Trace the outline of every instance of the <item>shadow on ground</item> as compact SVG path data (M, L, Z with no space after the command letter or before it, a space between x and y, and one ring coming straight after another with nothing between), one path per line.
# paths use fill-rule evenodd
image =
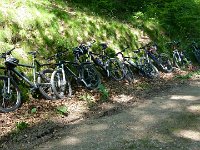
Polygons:
M156 94L149 99L138 105L127 109L117 109L111 113L108 112L97 118L82 119L76 120L72 120L67 123L52 121L43 121L40 123L23 131L19 134L13 135L12 139L8 141L7 136L1 138L1 149L29 149L35 146L36 149L57 150L68 149L73 150L81 149L85 150L92 149L118 150L123 149L131 150L132 149L147 149L151 150L156 149L189 149L197 150L200 146L200 129L199 125L200 121L200 105L199 82L196 81L189 85L184 85L170 89L167 91ZM117 102L116 105L120 105Z

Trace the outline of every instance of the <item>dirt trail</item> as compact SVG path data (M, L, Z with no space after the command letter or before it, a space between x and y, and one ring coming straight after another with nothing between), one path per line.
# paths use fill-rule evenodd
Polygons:
M159 93L157 96L147 100L139 106L120 111L121 112L116 111L116 114L102 117L95 119L90 119L83 121L76 122L64 127L60 131L55 133L53 138L47 142L35 147L35 150L120 150L124 149L131 150L135 149L142 150L166 149L173 150L200 150L200 80L196 80L187 85L174 88L167 92Z

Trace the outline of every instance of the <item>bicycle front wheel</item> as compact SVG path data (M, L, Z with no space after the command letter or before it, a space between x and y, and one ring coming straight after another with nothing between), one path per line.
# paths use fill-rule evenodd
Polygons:
M140 58L141 70L144 74L146 76L150 78L158 78L160 76L159 73L158 69L150 62L149 61L149 60L144 57L142 57Z
M97 88L101 83L101 80L99 74L95 68L92 64L84 64L82 67L82 68L80 72L81 78L82 78L84 83L87 88L92 90L93 89Z
M134 80L134 76L130 66L128 65L130 64L123 63L123 69L125 76L126 79L130 82L132 82Z
M177 52L173 54L173 66L180 69L180 68L184 68L185 67L185 63L183 59L183 57L182 57L180 52Z
M53 70L51 69L46 69L40 72L38 77L39 89L40 93L44 96L44 98L49 100L53 100L57 98L52 89L51 82L51 76L53 72Z
M109 67L110 76L116 80L118 81L123 79L125 75L123 71L123 68L121 63L115 58L110 58L109 62L108 66L109 64L108 68Z
M1 76L0 79L0 112L4 112L4 113L13 111L17 109L21 104L21 98L20 91L17 85L14 81L15 80L9 79L7 78L9 77L5 77ZM7 81L10 80L10 82Z
M65 95L71 96L72 92L71 89L71 85L70 83L65 76L64 72L62 72L62 69L59 69L57 70L52 73L51 80L52 89L56 96L61 99L65 98Z

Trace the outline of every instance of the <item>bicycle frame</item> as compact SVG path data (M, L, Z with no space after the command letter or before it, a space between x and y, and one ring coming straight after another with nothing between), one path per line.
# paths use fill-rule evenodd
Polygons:
M33 74L33 80L32 82L29 78L28 79L26 75L22 75L24 74L22 73L15 68L6 68L7 70L8 78L11 78L12 77L11 73L13 73L23 80L32 88L37 88L39 87L39 83L37 83L36 79L38 73L39 75L39 72L37 72L37 67L36 63L41 66L49 65L51 64L42 64L42 65L36 60L35 59L35 55L33 58L32 65L23 64L19 64L16 66L20 66L28 68L32 68ZM45 84L44 82L43 84Z
M97 63L95 63L95 64L105 71L107 75L107 77L110 77L110 72L108 66L109 68L109 63L111 60L109 59L113 59L108 57L109 56L99 54L91 53L90 51L89 55L91 59L92 58L93 61ZM100 56L99 57L99 61L101 62L96 62L94 57L94 55ZM107 61L104 60L108 59L107 60Z
M61 68L62 72L62 73L64 76L64 80L62 84L65 85L67 82L66 77L71 76L76 80L79 81L83 82L86 87L88 87L88 85L82 78L80 74L80 67L81 69L83 65L88 64L92 64L89 62L85 62L80 64L77 62L63 61L65 62L60 62L58 65L60 66L57 68ZM74 67L75 67L78 72L78 75L76 74L66 65L64 64L70 64Z

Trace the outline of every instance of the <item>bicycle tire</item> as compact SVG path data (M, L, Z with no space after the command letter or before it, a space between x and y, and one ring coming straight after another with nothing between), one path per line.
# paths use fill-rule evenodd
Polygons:
M169 58L166 54L162 53L161 53L158 59L159 59L159 61L162 66L161 68L163 72L168 73L172 72L173 71L173 67L171 62Z
M42 70L39 74L37 81L39 85L39 90L43 97L48 100L54 100L58 98L56 96L52 89L51 82L51 76L53 72L53 70L51 69L44 69L46 70Z
M52 89L54 93L58 98L62 99L66 97L65 95L70 96L71 96L72 93L71 84L67 78L65 76L62 71L62 69L57 69L59 70L56 70L52 73L51 80ZM65 83L64 81L64 77L66 81ZM68 88L68 92L67 90ZM67 92L69 93L66 93Z
M149 77L150 78L158 78L160 76L159 73L158 69L152 64L153 63L148 62L145 58L144 61L142 65L142 69L141 67L142 71L143 73L144 71L145 76Z
M177 68L181 68L183 65L181 60L177 60L180 59L175 56L173 56L173 66Z
M98 88L101 83L100 75L99 74L95 67L94 68L93 64L86 64L82 65L80 72L81 78L83 79L83 83L84 81L86 86L87 85L86 87L91 90Z
M180 55L182 55L178 57L177 54L174 54L173 57L173 66L180 69L182 68L186 68L189 64L189 62L186 57L182 54L178 54Z
M11 92L15 91L13 92L17 95L12 94L14 93L9 94L5 93L7 89L6 83L7 85L7 79L9 78L2 76L0 76L0 112L6 113L9 112L13 111L20 107L21 103L21 93L19 89L19 88L14 80L10 79L10 92Z
M134 80L134 76L130 66L128 64L124 63L123 64L123 72L124 70L125 79L126 79L130 82L132 82Z
M109 64L108 69L109 67L110 76L117 81L119 81L123 79L124 79L125 73L124 75L123 68L123 67L121 63L115 58L110 58L109 60Z

